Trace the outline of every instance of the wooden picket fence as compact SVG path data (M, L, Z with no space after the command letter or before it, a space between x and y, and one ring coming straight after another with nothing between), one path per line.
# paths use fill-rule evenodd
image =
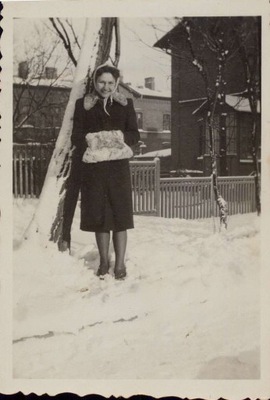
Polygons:
M158 158L153 161L130 161L134 214L153 215L169 218L197 219L218 216L218 209L213 199L210 177L166 178L160 178L160 162ZM13 144L13 189L14 197L39 197L53 149L53 144L36 144ZM254 177L243 176L241 177L218 177L218 186L221 194L228 203L229 215L252 212L256 212Z
M25 144L13 144L13 193L15 197L39 197L41 192L50 159L54 148L54 144L50 143L43 144L39 143L29 143Z
M188 178L161 178L160 183L160 202L161 216L168 218L176 218L193 219L206 218L219 215L218 207L213 197L213 192L211 189L211 177L202 177L200 178L190 177ZM246 176L239 177L218 177L218 187L222 196L226 201L228 205L228 211L229 215L241 213L256 212L255 195L255 188L254 177Z
M132 184L133 208L134 214L155 215L160 215L160 164L159 159L152 161L130 161L131 180Z

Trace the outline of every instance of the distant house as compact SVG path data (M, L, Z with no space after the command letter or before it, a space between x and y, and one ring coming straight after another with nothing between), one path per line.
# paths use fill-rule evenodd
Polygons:
M135 109L137 117L138 126L143 144L141 148L142 153L161 149L170 147L171 143L171 95L169 91L165 92L155 90L155 85L154 78L145 78L145 87L133 87L132 85L121 82L119 86L119 91L123 93L128 97L133 99Z
M210 174L209 143L209 138L206 126L205 102L206 98L205 86L202 77L193 63L185 31L181 23L180 23L162 37L154 46L164 50L171 55L172 96L171 103L171 125L172 169L177 170L183 169L196 170L202 170L205 176ZM245 93L246 87L245 76L242 64L237 53L230 58L225 70L226 89L227 125L226 129L227 141L227 161L228 175L245 175L251 173L253 168L249 151L249 134L251 126L251 113ZM209 48L203 47L199 36L194 36L195 44L207 62L208 72L215 76L218 67L216 58ZM218 127L215 133L215 146L218 147ZM258 119L260 122L260 112L258 108ZM205 25L209 19L204 18Z
M34 78L28 77L27 67L24 62L19 64L18 76L13 76L13 129L14 141L20 142L31 141L44 142L51 141L55 141L59 132L69 96L72 83L69 79L57 78L57 73L56 69L47 67L43 76Z

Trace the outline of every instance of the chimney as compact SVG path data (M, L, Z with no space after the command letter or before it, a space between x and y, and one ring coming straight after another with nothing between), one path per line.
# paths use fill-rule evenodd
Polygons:
M153 77L148 77L146 78L145 79L145 87L152 90L155 90L155 78Z
M27 79L29 72L28 64L27 61L23 61L19 63L18 69L18 73L19 77L23 79Z
M45 70L45 75L46 79L56 79L57 77L57 69L53 67L46 67Z

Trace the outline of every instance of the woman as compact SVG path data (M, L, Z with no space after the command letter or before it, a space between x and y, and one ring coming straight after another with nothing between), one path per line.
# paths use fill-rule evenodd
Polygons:
M100 278L109 272L109 261L108 257L111 231L115 253L115 262L114 273L116 279L124 279L126 275L125 256L127 241L127 229L133 228L133 213L129 164L128 160L133 154L130 147L136 144L140 140L136 117L132 101L116 91L119 81L120 74L117 68L107 65L102 65L96 69L93 78L95 91L76 101L71 141L76 148L77 157L81 159L80 169L81 173L81 230L95 232L96 240L100 257L100 263L97 274Z

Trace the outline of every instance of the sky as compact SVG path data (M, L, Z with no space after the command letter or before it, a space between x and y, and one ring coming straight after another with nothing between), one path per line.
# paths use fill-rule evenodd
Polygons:
M120 18L121 52L119 67L121 70L124 78L124 82L130 82L135 86L144 84L144 78L151 76L155 78L156 90L170 90L170 85L171 63L170 56L160 50L153 47L154 43L168 31L173 28L173 21L165 18L147 18L143 19L133 18ZM53 35L44 25L50 26L49 20L44 20L27 18L27 19L14 19L14 61L14 73L16 73L17 67L17 62L25 60L25 54L32 52L35 45L40 49L40 41L42 41L42 46L48 51ZM85 20L81 19L73 19L72 21L76 32L81 38ZM63 60L67 57L62 45L57 52L59 58L57 62L58 67L61 67ZM96 33L100 22L99 19L93 19L93 38ZM153 26L157 27L154 30Z

